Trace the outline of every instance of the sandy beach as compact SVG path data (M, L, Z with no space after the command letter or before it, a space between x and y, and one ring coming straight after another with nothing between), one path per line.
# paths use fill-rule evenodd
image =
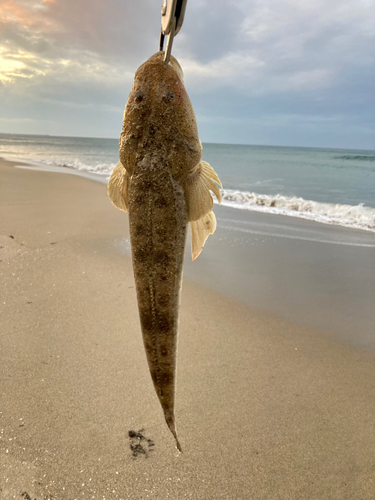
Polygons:
M250 293L244 301L225 284L239 275L239 267L231 263L231 253L224 256L232 275L215 266L215 255L222 246L223 234L219 229L197 261L200 279L190 269L193 264L187 262L182 294L176 402L176 418L183 454L179 454L164 420L149 374L141 337L130 256L125 247L128 235L127 216L110 205L104 184L76 176L14 168L14 163L0 160L0 261L1 283L0 318L0 499L135 499L336 500L373 500L375 488L375 354L364 341L358 345L336 334L341 324L328 317L329 327L307 308L299 318L287 309L288 291L270 312ZM359 299L360 289L353 292L369 311L372 289L363 272L364 302ZM244 276L247 281L260 279L261 250L256 254L259 275ZM343 290L343 310L353 299L350 290ZM241 262L241 242L232 242L237 262ZM288 266L288 247L277 262ZM320 304L314 293L317 285L313 283L307 292ZM339 253L335 263L345 269L345 262ZM372 325L363 324L367 339ZM296 309L301 309L296 290ZM316 268L316 274L330 271ZM338 280L346 276L337 270ZM330 313L323 308L321 318ZM245 274L251 270L244 262ZM220 285L215 287L215 274Z

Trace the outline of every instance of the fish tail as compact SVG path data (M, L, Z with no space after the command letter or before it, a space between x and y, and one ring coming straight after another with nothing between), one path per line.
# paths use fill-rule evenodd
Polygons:
M173 412L172 415L169 411L165 411L165 419L168 426L175 439L176 443L176 446L179 452L182 452L182 449L178 439L175 422L174 416Z

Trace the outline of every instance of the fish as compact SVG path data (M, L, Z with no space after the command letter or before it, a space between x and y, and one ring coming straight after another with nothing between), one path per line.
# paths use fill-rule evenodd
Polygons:
M154 387L164 413L165 420L175 439L177 450L182 451L177 434L174 411L175 401L176 366L180 300L184 254L188 224L190 223L191 235L192 261L198 257L209 235L214 233L216 226L212 194L221 202L220 179L212 167L202 159L202 145L199 139L196 119L192 104L184 86L182 67L172 55L169 62L164 62L164 52L160 51L152 56L136 71L133 85L125 107L122 130L119 143L119 162L115 167L108 183L108 195L114 206L128 214L133 267L141 329L149 368Z

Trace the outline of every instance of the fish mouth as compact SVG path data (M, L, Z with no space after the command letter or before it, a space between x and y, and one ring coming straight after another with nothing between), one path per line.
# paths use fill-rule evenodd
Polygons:
M182 68L176 58L172 55L170 55L170 59L169 63L164 64L168 64L174 69L178 76L181 81L183 82L184 76ZM164 56L165 52L164 51L160 51L150 57L149 61L153 59L159 59L163 61L164 63Z

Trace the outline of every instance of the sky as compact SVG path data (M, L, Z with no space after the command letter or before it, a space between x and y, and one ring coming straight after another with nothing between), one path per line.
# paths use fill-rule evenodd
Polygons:
M201 142L366 149L375 149L375 0L188 0L183 27L174 40L172 53L179 61L184 71L186 88L195 108ZM0 132L89 137L119 138L123 112L136 69L158 49L161 20L161 0L28 0L0 0Z

